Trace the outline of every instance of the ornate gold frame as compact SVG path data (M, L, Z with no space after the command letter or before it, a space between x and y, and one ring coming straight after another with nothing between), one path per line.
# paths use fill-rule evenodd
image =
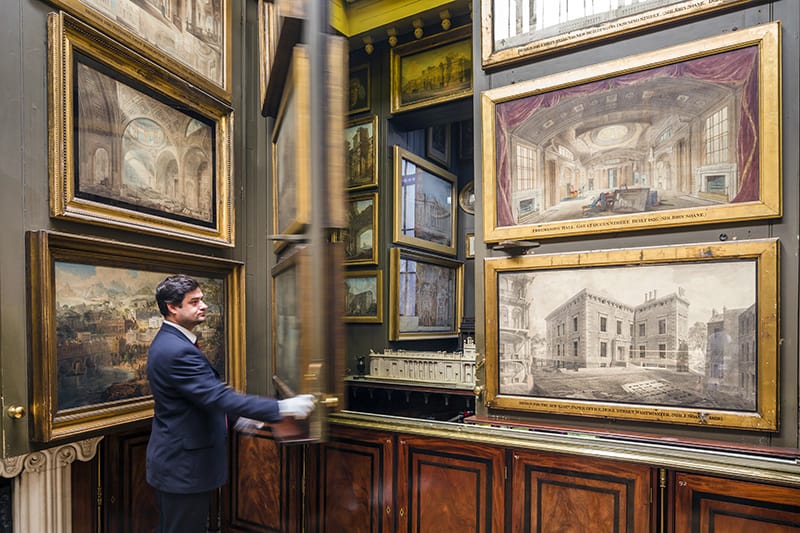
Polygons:
M348 315L346 308L343 316L344 322L353 323L383 323L383 287L382 270L368 270L350 271L345 273L345 281L352 278L376 278L376 315Z
M310 120L310 68L308 51L304 45L295 45L289 73L285 83L272 137L272 178L273 232L280 235L297 234L302 233L306 225L310 223L310 190L311 172L310 147L311 143ZM293 197L281 202L282 187L294 187ZM276 240L274 250L279 251L286 245L286 241ZM288 210L288 217L285 224L281 224L281 212ZM289 163L294 167L287 173L282 167L282 163ZM279 160L282 154L287 158L283 161ZM288 143L282 150L281 143Z
M234 213L231 196L232 178L232 134L233 114L230 108L154 64L145 60L65 13L52 13L48 20L49 36L48 51L50 80L49 87L49 167L51 178L50 204L51 216L220 246L234 246ZM147 89L162 103L188 114L201 117L214 125L212 190L208 199L214 214L210 225L179 218L180 213L129 208L109 200L105 201L81 196L76 184L78 159L76 153L75 112L74 67L77 53L85 56L122 78ZM104 124L93 126L99 130Z
M472 25L467 25L456 28L422 39L397 46L390 51L391 70L390 74L391 96L391 113L398 113L464 98L473 95L474 77L472 71L472 61L469 62L469 86L448 91L444 94L433 94L410 101L403 96L404 80L404 63L410 61L412 57L421 54L434 52L442 48L456 45L464 48L461 52L469 54L470 60L472 56ZM437 59L428 57L428 61Z
M227 103L231 101L232 58L231 33L231 0L221 0L223 6L219 15L224 31L221 56L223 60L220 82L216 82L174 55L164 51L165 47L154 44L155 36L139 35L133 32L129 25L116 22L98 10L91 7L84 0L50 0L56 5L107 35L113 40L136 51L155 63L169 70L204 91ZM127 3L133 4L132 0L126 0ZM146 17L146 12L141 10Z
M224 315L226 371L229 384L240 391L245 389L244 338L244 266L238 262L207 256L192 255L171 250L123 244L113 241L42 231L28 232L29 299L32 382L32 413L34 436L40 443L67 437L77 437L92 432L146 419L152 416L153 404L151 395L67 409L58 409L59 380L58 375L59 359L56 328L57 324L56 262L108 267L171 275L179 272L196 277L220 279L224 288ZM112 308L122 304L111 301Z
M660 50L548 76L486 91L482 95L483 188L484 238L486 242L533 238L542 238L659 228L778 217L782 215L781 186L781 82L780 24L775 22ZM588 218L579 214L571 218L525 223L500 223L501 206L508 217L513 209L511 191L500 194L498 167L505 168L504 173L509 176L509 149L498 155L500 106L515 104L529 97L527 105L540 105L532 108L527 120L536 117L546 126L545 113L551 110L550 103L562 90L565 97L579 91L600 90L598 85L614 77L640 76L647 71L666 73L692 60L704 59L719 54L747 53L748 49L756 49L755 66L751 72L758 72L753 109L758 109L758 123L742 120L742 128L755 131L756 139L749 144L753 150L739 174L754 167L756 200L721 203L661 210L625 211ZM545 204L554 200L558 207L565 204L561 189L550 186L551 199L543 177L540 184L530 191L539 195L542 211L551 207ZM691 171L701 169L689 162L685 171L692 177ZM583 197L583 209L591 208L590 197ZM572 108L576 114L583 107L577 103ZM503 143L511 142L510 136L503 135Z
M393 162L394 176L393 242L452 256L456 255L457 244L456 239L457 218L456 195L457 177L446 170L405 149L395 145ZM403 191L403 161L408 161L424 171L450 185L450 200L449 204L450 214L450 245L430 241L416 236L408 236L403 234L404 210L402 189ZM416 205L416 194L412 200Z
M371 257L362 259L347 259L346 250L344 264L348 266L359 265L377 265L379 261L379 238L380 234L379 227L379 197L378 192L367 193L348 197L348 203L359 201L372 200L373 210L371 219L372 233L372 252Z
M464 264L459 261L437 257L419 252L414 252L398 248L390 248L390 277L389 341L452 338L458 336L460 326L463 313L463 292ZM453 327L445 331L428 332L421 330L409 332L402 332L400 324L400 262L402 258L420 263L428 263L452 270L454 274L455 294L448 295L451 300L449 304L454 314Z
M371 156L373 167L373 171L371 179L368 183L352 186L349 185L350 176L344 176L346 190L351 192L379 186L379 137L378 126L379 122L378 115L373 116L349 121L345 130L345 134L349 130L355 127L370 124L372 128L372 143L373 147ZM350 171L350 165L346 164L347 171ZM348 154L347 161L351 160Z
M495 49L493 24L494 18L494 3L498 0L481 0L481 45L482 67L487 69L511 65L530 60L543 55L558 53L576 47L606 41L629 33L651 29L665 24L687 19L711 12L756 2L752 0L707 0L703 2L684 0L643 12L636 15L614 18L598 24L593 22L590 26L574 27L563 32L551 33L540 38L533 36L525 42L500 49Z
M776 238L759 240L572 253L524 256L509 258L490 259L485 262L486 393L484 403L492 409L522 411L570 416L594 417L766 431L776 431L779 424L779 291L779 244ZM654 403L639 404L615 402L611 399L599 400L573 399L566 391L563 397L539 396L534 393L501 393L499 352L500 320L499 306L503 297L498 286L501 273L540 273L560 271L575 271L576 288L568 293L579 292L582 269L589 277L591 269L609 267L644 267L689 264L712 268L714 263L722 264L738 260L755 261L754 303L755 387L755 410L729 410L690 406L677 406ZM525 298L536 302L537 294L526 294ZM567 368L559 371L568 375L573 371ZM532 388L536 384L532 371L527 374L533 379ZM565 361L575 354L562 354ZM647 302L656 302L654 293ZM577 328L575 335L580 335L583 329ZM545 358L552 358L554 354L546 353ZM614 336L610 328L605 335ZM603 391L599 381L595 388ZM631 271L627 276L637 275Z

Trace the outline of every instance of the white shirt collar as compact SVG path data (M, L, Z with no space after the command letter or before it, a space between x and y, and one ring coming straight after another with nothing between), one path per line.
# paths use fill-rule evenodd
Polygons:
M163 323L171 326L175 328L186 336L190 341L193 344L197 341L197 336L187 329L175 323L164 319Z

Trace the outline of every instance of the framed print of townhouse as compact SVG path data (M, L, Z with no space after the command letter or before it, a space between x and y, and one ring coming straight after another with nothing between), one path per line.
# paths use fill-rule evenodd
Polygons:
M490 242L513 239L539 238L670 227L781 216L781 146L780 25L774 22L652 52L489 90L482 94L482 108L484 240Z
M745 241L539 255L492 259L485 261L485 290L487 405L493 408L553 414L765 431L775 431L778 426L779 244L776 238Z
M344 321L352 323L383 323L383 283L381 270L365 270L345 272L345 300Z

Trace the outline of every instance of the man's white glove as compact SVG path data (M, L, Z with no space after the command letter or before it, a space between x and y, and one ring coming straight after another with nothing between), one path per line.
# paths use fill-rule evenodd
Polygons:
M302 394L293 397L278 401L279 410L281 417L291 416L297 419L305 419L315 407L314 400L314 396L309 394Z

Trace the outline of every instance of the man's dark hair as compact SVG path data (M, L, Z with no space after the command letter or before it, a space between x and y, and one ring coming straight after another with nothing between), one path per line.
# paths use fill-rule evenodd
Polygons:
M198 288L199 284L194 279L182 274L169 276L158 285L155 292L156 300L159 310L164 317L169 316L168 304L180 307L186 294Z

